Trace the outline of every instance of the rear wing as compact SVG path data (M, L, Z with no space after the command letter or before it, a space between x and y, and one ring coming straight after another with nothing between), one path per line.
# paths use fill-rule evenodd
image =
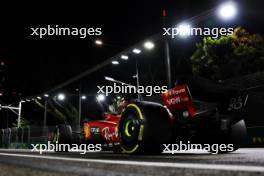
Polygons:
M173 88L162 93L161 95L163 102L164 105L168 107L167 108L171 110L182 109L187 108L192 117L195 115L195 109L192 101L192 97L187 84L182 84L184 85L178 85Z

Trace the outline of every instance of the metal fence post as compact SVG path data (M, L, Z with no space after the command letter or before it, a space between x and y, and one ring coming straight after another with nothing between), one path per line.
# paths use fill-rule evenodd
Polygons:
M18 140L18 136L19 138L18 133L18 128L16 126L14 129L15 131L15 136L16 134L15 138L15 142L17 146Z
M12 132L10 127L9 129L8 127L8 149L10 147L11 139L11 132Z
M22 132L21 137L21 143L23 143L24 130L24 128L21 128L21 134Z
M1 148L4 144L4 129L1 129L2 133L2 135L1 138L2 136L1 141Z
M18 122L17 126L19 129L20 125L21 117L22 107L22 103L20 100L19 104L18 113L18 117L17 124Z
M30 144L30 126L28 126L28 144Z

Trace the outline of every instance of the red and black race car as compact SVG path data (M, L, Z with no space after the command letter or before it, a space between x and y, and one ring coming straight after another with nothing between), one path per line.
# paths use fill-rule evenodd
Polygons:
M88 143L100 143L109 147L114 151L119 151L130 154L160 152L164 144L173 144L181 141L185 142L190 141L196 144L234 144L234 150L238 148L241 143L245 140L246 134L246 129L243 117L243 110L246 104L247 98L247 94L237 92L235 93L229 90L223 88L221 89L222 93L218 95L218 101L210 101L206 102L202 101L194 100L187 84L181 84L159 95L161 102L145 101L133 101L128 103L121 114L104 113L104 119L85 121L82 126L83 133L83 137L82 141ZM67 133L64 126L60 133L62 139L66 139L62 136L65 134L70 135L70 127ZM225 96L229 92L231 92L231 96ZM62 143L68 140L61 140ZM225 99L221 102L219 99Z

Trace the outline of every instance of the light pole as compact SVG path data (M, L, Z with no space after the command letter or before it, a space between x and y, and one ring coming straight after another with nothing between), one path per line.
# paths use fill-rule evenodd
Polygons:
M230 0L220 5L218 8L214 8L213 11L214 13L217 12L217 15L224 20L230 20L234 18L237 14L238 10L238 6L234 1ZM165 56L165 60L166 66L167 76L168 88L171 88L172 86L171 76L171 72L170 59L171 61L170 54L170 50L169 41L168 43L169 38L166 36L164 39ZM185 37L190 35L190 31L191 29L190 25L186 24L180 24L179 26L178 24L179 34L181 37ZM202 20L208 17L208 15L212 16L211 11L208 12L210 13L207 12L197 16L196 16L192 18L197 22ZM167 12L166 9L163 9L162 13L162 17L163 27L166 27Z
M171 61L170 56L170 52L169 43L167 38L166 37L164 41L165 53L165 60L166 64L167 78L167 83L168 89L172 88L171 72L171 64L170 59Z
M138 63L138 59L135 55L134 59L135 58L136 75L136 79L137 89L138 90L140 85L139 78L139 74ZM137 55L141 53L141 50L137 48L134 48L132 52ZM141 99L140 93L137 93L138 100L142 100ZM145 46L147 46L147 47L151 45L153 43L148 42L147 45L145 42Z
M230 0L231 1L228 1L219 6L218 11L218 13L219 17L225 20L229 20L235 17L237 13L237 4L234 2Z
M17 126L19 129L21 120L22 106L22 101L19 102L18 113L18 122Z
M2 106L0 103L0 110L2 109L6 109L10 110L17 115L18 115L17 123L17 127L19 128L21 124L21 119L22 107L22 103L26 101L21 100L20 102L19 100L19 104L18 107L14 107L10 105L4 106L6 105Z
M45 136L46 135L46 131L47 117L47 108L48 98L45 98L44 111L43 125L43 135Z
M168 37L165 37L164 42L164 49L165 53L164 51L165 62L167 74L166 73L167 79L167 84L169 90L172 86L171 76L171 72L170 51L168 39ZM166 25L167 13L166 9L163 9L162 14L162 19L163 27L167 27L164 25Z
M111 77L105 76L105 80L117 83L124 85L135 87L135 86L121 81L115 79Z
M139 72L138 65L138 61L137 57L135 58L136 64L136 78L137 86L137 90L138 90L140 85L139 80ZM140 93L137 93L138 100L142 100L141 99Z
M44 130L45 129L47 122L47 113L48 99L49 95L48 94L44 94L45 103L44 104L44 112L43 125Z
M43 124L43 128L47 127L46 126L47 116L47 104L48 100L46 97L44 107L44 115Z

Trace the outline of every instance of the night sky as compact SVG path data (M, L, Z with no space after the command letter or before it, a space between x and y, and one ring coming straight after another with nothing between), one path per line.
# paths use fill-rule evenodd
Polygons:
M48 1L17 2L11 1L8 3L0 2L0 9L1 26L0 33L0 59L5 61L6 65L6 79L8 87L22 93L22 96L37 94L50 89L62 82L86 70L116 54L126 48L162 30L162 20L161 16L163 7L168 10L168 24L173 24L196 15L202 12L217 6L223 0L209 0L201 1L193 0L175 1L177 0L149 1L137 1L133 0L127 1L81 1L77 0L68 2L66 1ZM52 36L42 39L30 35L31 32L30 27L39 27L49 25L59 25L62 27L101 27L103 34L100 38L110 46L95 47L94 42L95 37L89 36L85 39L81 39L77 37L63 36ZM251 32L255 32L263 34L263 25L264 27L263 12L264 6L262 0L241 0L237 2L240 6L239 14L236 20L233 21L233 25L241 25ZM188 57L193 51L190 49L178 52L186 52ZM193 44L190 40L186 45ZM224 25L219 20L218 25ZM124 75L124 70L120 70Z

